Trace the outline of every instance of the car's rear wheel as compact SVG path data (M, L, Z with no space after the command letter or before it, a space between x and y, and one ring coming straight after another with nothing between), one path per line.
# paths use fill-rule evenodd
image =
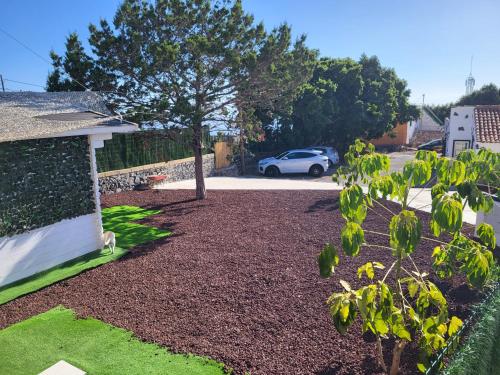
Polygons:
M280 173L279 169L277 167L273 166L270 166L266 168L265 172L265 176L270 177L277 177Z
M322 166L318 164L314 164L316 165L311 166L309 170L309 175L313 177L321 177L324 172L324 170Z

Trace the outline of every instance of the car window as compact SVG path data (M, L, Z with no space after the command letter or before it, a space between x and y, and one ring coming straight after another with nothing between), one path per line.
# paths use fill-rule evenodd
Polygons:
M286 152L283 152L275 156L276 159L280 159L287 155L288 153L288 151L284 151Z
M289 160L294 159L302 159L316 156L316 154L307 152L293 152L295 153L290 153L287 157Z

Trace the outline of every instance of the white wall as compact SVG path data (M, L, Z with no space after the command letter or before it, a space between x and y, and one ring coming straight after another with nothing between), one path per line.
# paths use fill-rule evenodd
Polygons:
M492 210L487 214L480 212L477 213L476 226L483 222L485 222L493 226L495 232L495 236L498 244L500 244L500 202L495 202Z
M474 120L474 106L462 106L460 107L452 107L450 113L449 122L447 131L446 148L446 156L452 156L453 148L453 140L470 140L470 147L472 147ZM463 128L463 131L458 129Z
M489 149L494 152L500 152L500 143L486 143L476 142L477 148L484 148Z
M442 126L433 119L426 111L422 109L421 111L420 124L419 129L423 131L442 131Z
M419 124L418 120L416 121L409 121L407 124L407 133L406 144L409 144L413 137L415 133L418 128Z
M26 277L87 253L102 248L102 239L101 234L96 228L100 223L98 215L94 213L76 218L63 220L54 224L18 235L0 238L0 286L7 284Z

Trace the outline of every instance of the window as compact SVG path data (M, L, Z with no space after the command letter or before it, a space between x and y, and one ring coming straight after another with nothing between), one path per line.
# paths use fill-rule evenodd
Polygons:
M307 152L295 152L287 155L287 157L289 160L296 159L302 159L311 157L315 156L315 154Z
M468 140L454 140L453 143L453 157L455 157L462 151L470 148L470 141Z

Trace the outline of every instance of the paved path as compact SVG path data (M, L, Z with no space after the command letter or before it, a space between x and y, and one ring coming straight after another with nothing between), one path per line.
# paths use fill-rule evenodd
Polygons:
M280 178L274 179L262 177L210 177L205 179L205 182L207 190L340 190L342 187L335 183L312 179ZM431 202L432 202L430 189L423 189L415 188L410 191L409 197L410 207L427 212L431 212ZM165 183L157 187L161 189L177 190L182 189L195 189L195 179L169 183ZM476 214L467 206L464 211L463 216L464 223L475 224L476 220Z

